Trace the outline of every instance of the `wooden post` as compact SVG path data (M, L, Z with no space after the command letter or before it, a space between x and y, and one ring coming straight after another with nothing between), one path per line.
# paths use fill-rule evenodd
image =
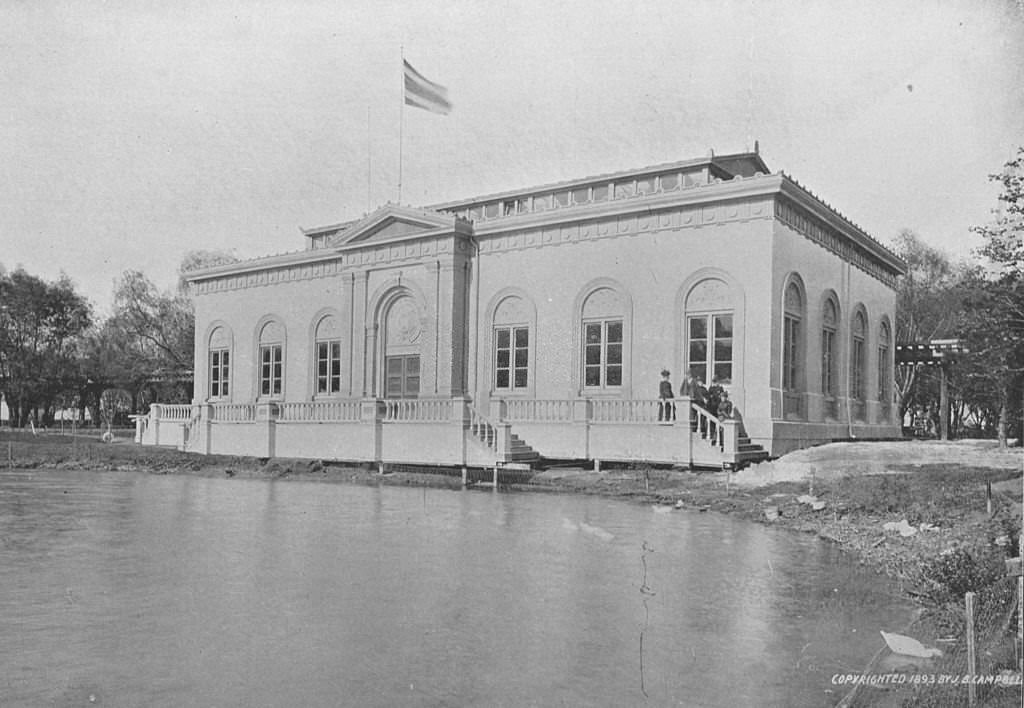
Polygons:
M461 471L461 479L463 487L467 486L468 480L468 469L466 466L462 466Z
M499 476L498 469L498 465L495 465L493 469L493 487L494 491L498 491L498 480Z
M976 672L976 655L975 638L974 615L974 608L975 592L967 592L965 596L966 612L967 663L967 670L970 681L968 685L968 705L972 707L976 705L976 700L974 680Z
M1018 643L1019 651L1018 666L1019 670L1024 669L1024 574L1018 577ZM1020 558L1024 564L1024 555Z
M1024 669L1024 574L1018 577L1018 635L1016 644L1018 649L1018 670ZM1019 560L1024 564L1024 555L1022 555Z
M986 508L987 514L990 518L993 514L992 491L991 481L986 481Z

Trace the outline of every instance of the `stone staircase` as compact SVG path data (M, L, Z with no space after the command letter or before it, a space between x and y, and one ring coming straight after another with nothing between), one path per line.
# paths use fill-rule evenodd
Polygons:
M528 467L530 463L540 459L540 454L518 436L510 431L508 423L495 423L473 410L467 428L467 433L478 443L484 446L488 451L489 456L493 456L493 462L502 464L507 466L511 465Z
M751 442L749 437L745 435L740 435L737 440L737 450L734 463L735 468L739 469L753 463L758 463L769 459L770 455L762 446Z
M537 460L541 457L533 448L515 434L511 434L511 441L510 450L506 456L506 462L532 462Z

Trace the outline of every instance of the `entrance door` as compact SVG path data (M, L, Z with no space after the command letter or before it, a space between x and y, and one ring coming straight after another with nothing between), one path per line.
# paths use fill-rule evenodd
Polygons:
M419 390L420 370L420 360L419 355L401 355L397 356L387 356L385 362L385 398L417 398Z

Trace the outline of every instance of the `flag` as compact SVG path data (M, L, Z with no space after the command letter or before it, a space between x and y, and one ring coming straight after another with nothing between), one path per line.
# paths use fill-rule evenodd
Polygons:
M452 110L452 104L448 101L447 91L445 87L427 80L412 67L408 62L403 59L404 71L404 95L405 104L446 116Z

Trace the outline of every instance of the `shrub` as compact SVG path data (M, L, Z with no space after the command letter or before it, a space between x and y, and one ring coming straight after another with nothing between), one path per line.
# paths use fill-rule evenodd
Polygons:
M993 582L1000 575L999 559L983 555L979 561L966 548L956 548L944 552L937 557L928 560L923 563L920 571L922 578L929 587L928 596L936 602L953 602L961 600L968 591L978 591Z

